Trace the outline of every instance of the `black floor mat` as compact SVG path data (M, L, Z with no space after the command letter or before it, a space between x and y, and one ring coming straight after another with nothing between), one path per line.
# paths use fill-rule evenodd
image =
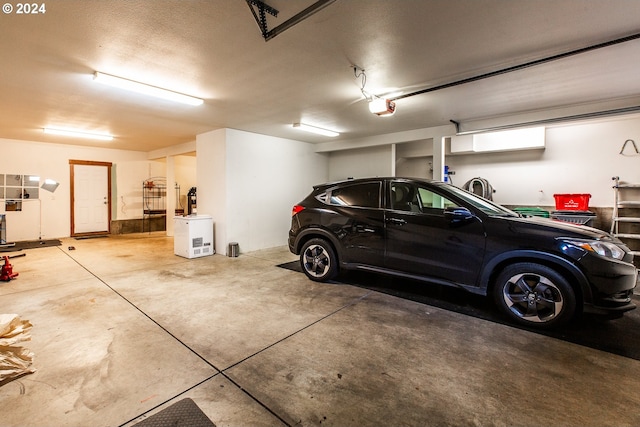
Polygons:
M46 240L24 241L0 245L0 252L10 252L19 251L25 249L30 249L42 247L59 246L61 245L61 241L56 239L51 240Z
M640 309L628 312L620 319L606 320L596 316L584 315L569 325L552 331L541 331L524 327L513 323L500 314L489 298L473 294L454 288L369 273L350 271L339 276L336 282L343 283L369 289L456 312L530 331L596 349L635 359L640 361ZM295 261L278 265L278 267L301 272L299 261ZM640 298L634 294L633 301L640 306Z
M192 399L186 398L171 405L159 412L135 424L136 427L215 427L215 425L202 411Z

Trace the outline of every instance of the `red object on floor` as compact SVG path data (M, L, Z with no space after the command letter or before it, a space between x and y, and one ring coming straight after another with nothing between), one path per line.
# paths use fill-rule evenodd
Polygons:
M570 210L581 211L587 211L589 206L589 201L591 197L591 194L554 194L555 202L556 206L556 210L562 210L566 211Z
M5 261L0 272L0 281L9 281L13 279L19 275L19 273L14 273L12 264L10 264L8 256L4 256L4 261Z

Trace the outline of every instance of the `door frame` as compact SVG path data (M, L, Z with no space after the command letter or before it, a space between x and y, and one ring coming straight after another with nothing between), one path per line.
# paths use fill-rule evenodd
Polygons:
M111 179L112 162L87 161L79 160L69 160L70 170L70 237L77 237L92 236L110 234L111 230L111 212L112 208L111 197L112 190ZM74 166L77 165L107 167L107 187L108 214L107 231L79 233L74 233L75 227L75 185Z

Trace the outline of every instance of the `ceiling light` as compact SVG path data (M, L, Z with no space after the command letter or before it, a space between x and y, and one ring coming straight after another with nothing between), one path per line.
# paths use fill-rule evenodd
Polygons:
M190 96L164 89L129 80L95 71L94 76L94 81L118 88L127 90L154 97L181 103L195 106L203 104L203 99Z
M394 114L396 109L395 102L388 99L379 98L375 97L369 103L369 108L371 112L379 116L390 116Z
M44 128L44 133L58 135L77 137L109 141L113 140L113 136L108 134L100 133L94 133L76 130L72 129L54 128Z
M396 107L392 94L387 95L383 98L377 95L372 94L365 90L366 82L367 77L363 68L353 65L354 73L355 77L361 79L361 90L362 94L369 103L369 110L373 113L379 116L392 116L395 112Z
M294 123L293 126L294 128L305 131L326 136L333 137L339 136L339 133L337 132L301 123Z

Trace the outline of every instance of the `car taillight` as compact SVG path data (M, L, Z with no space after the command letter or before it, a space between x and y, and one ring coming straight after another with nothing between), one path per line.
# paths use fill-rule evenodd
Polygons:
M294 216L298 213L305 209L304 207L299 205L294 205L292 209L292 216Z

